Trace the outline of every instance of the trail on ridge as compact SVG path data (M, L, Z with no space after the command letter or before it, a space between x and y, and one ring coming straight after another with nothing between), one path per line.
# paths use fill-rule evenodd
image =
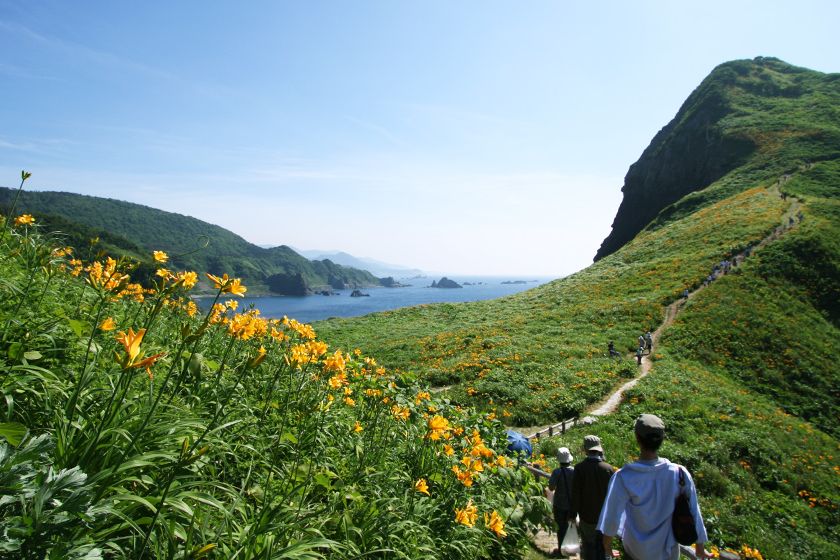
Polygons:
M639 374L635 377L618 387L603 400L592 407L580 416L604 416L615 411L622 400L624 393L637 384L639 380L648 375L652 366L652 358L653 350L651 353L643 356L639 368ZM783 212L781 217L782 223L764 238L748 250L751 253L762 248L797 226L799 222L796 217L801 207L799 201L794 198L789 198L790 202L787 209ZM707 287L701 284L698 288L688 294L688 298L681 298L665 307L663 321L652 334L653 348L658 347L659 340L664 330L670 326L681 312L687 302ZM792 177L788 175L779 179L775 184L767 189L781 197L779 187ZM732 257L733 264L740 265L747 258L747 250ZM531 433L535 433L548 427L548 425L531 428Z

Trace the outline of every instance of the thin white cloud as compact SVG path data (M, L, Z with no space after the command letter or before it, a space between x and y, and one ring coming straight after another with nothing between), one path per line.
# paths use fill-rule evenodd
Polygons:
M0 62L0 74L13 78L22 78L36 80L55 81L59 81L59 78L53 76L38 74L15 65L6 63ZM2 26L2 22L0 22L0 26Z
M0 30L15 34L41 46L73 60L81 60L87 64L111 71L123 71L139 75L146 79L151 79L168 83L174 86L187 89L196 94L209 97L221 98L233 92L229 87L218 84L197 83L186 80L177 75L155 67L104 51L96 49L77 43L39 33L26 26L19 23L0 20Z
M400 146L404 144L400 139L386 128L366 120L351 116L345 116L344 118L348 121L387 140L390 143L397 146Z

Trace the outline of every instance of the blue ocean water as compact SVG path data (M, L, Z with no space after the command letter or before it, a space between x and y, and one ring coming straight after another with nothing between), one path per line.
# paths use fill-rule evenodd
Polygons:
M450 277L464 287L459 289L440 289L428 287L432 281L440 278L424 277L399 281L412 286L400 288L372 288L361 290L370 297L350 297L351 290L337 290L337 295L285 296L266 296L239 298L241 310L253 304L265 318L282 318L284 315L302 322L308 323L333 317L349 317L365 315L370 313L429 303L453 302L463 302L493 299L520 292L550 281L550 278L517 277ZM212 303L212 298L196 298L197 304L204 310ZM525 280L525 284L503 284L504 281Z

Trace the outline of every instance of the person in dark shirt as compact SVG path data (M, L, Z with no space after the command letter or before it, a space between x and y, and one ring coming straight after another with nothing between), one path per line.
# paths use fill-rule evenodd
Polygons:
M579 515L579 530L581 545L581 560L602 560L604 556L603 541L602 535L596 532L596 528L611 478L615 470L614 467L604 461L600 437L593 435L586 435L584 439L583 447L587 457L574 467L574 484L572 488L572 517Z
M555 521L558 527L557 537L558 541L558 548L554 556L560 556L560 550L567 531L569 522L574 520L574 516L570 515L572 509L571 502L571 495L573 486L574 470L570 465L574 458L567 447L558 448L557 456L560 466L552 472L548 485L550 490L554 492L552 507Z

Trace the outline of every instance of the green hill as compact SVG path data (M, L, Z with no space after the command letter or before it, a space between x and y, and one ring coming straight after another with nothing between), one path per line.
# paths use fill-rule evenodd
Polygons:
M170 255L174 267L220 275L226 273L241 278L252 292L268 291L289 295L303 295L312 291L333 288L378 286L380 281L367 271L339 265L327 260L309 261L285 245L267 249L250 243L228 230L191 217L117 200L60 192L23 191L18 202L18 210L35 214L51 228L64 232L76 248L86 246L91 237L99 236L105 250L114 254L125 255L144 260L154 250L163 250ZM0 187L0 209L11 206L15 191Z
M827 74L792 66L773 58L760 57L752 61L733 61L718 66L687 99L674 118L653 139L638 161L629 168L622 190L624 197L613 224L613 229L596 254L596 260L615 252L659 215L655 223L660 223L709 201L710 195L717 199L744 186L739 182L729 182L731 188L680 199L691 193L704 192L709 185L735 171L741 182L790 171L800 164L837 158L840 153L840 132L837 127L837 108L840 103L837 74Z
M699 286L715 264L759 242L780 226L794 226L754 253L735 270L692 297L662 337L651 374L640 382L617 411L586 430L601 434L608 445L607 460L620 464L633 452L628 430L632 417L642 412L660 413L671 429L663 453L695 470L710 533L718 544L754 546L770 559L840 557L840 422L840 368L836 366L840 343L840 76L797 68L770 57L722 64L703 82L628 172L621 209L594 265L567 278L497 301L424 306L351 319L332 320L316 325L326 338L348 348L361 347L389 366L442 386L453 403L483 407L519 427L550 422L581 414L637 369L631 357L613 362L605 356L608 340L629 354L639 334L662 323L664 306L678 300L683 289ZM582 431L572 431L560 441L578 449ZM545 443L546 451L560 442Z

